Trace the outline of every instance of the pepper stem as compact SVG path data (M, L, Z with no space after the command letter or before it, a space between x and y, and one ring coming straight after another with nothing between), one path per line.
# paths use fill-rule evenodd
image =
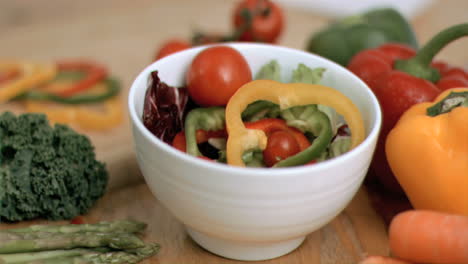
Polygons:
M431 63L436 54L449 43L461 37L468 36L468 22L450 27L440 32L436 35L420 49L416 56L409 59L395 61L394 68L420 78L428 80L432 82L437 82L440 78L440 74L438 70L430 66Z
M466 91L464 92L452 92L447 96L436 104L432 106L427 109L427 115L430 116L435 116L446 113L450 112L452 110L457 107L468 107L468 92Z

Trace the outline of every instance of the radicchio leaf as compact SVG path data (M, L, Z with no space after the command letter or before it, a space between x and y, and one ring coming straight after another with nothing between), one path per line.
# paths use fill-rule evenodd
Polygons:
M171 144L173 139L178 132L183 130L184 120L190 98L189 99L188 90L184 87L172 87L161 81L156 70L151 73L151 79L147 90L145 96L143 114L143 122L146 128L152 132L157 137L166 143Z

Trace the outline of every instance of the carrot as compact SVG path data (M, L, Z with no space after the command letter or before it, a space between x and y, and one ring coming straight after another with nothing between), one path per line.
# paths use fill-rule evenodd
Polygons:
M410 210L401 213L394 217L389 228L389 235L390 249L395 256L409 261L420 263L445 264L468 264L468 217L464 216L425 210Z
M410 264L412 263L408 262L398 259L389 257L381 256L368 256L363 260L358 263L361 264Z

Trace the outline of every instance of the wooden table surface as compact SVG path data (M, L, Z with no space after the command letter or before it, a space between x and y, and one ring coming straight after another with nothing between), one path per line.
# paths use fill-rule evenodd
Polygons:
M48 61L63 58L89 57L108 65L113 75L122 81L125 97L133 80L140 71L151 62L156 50L163 41L174 37L189 38L194 30L199 29L209 32L228 32L230 28L230 13L236 0L169 0L141 0L137 1L119 0L82 1L64 0L40 0L28 1L0 0L0 59L26 59ZM181 224L170 215L152 196L143 182L135 158L127 117L122 125L105 133L101 132L80 131L89 135L96 148L98 159L106 162L111 176L109 191L87 217L96 220L132 217L149 222L148 239L160 242L163 246L161 253L146 263L237 263L214 255L203 250L187 237ZM301 247L289 255L263 263L355 263L365 254L389 254L385 226L370 206L364 187L343 213L325 227L309 236ZM437 32L451 25L468 21L468 1L463 0L436 1L420 15L411 20L418 39L423 43ZM310 35L331 20L318 14L286 8L285 12L287 24L279 44L294 48L303 49ZM455 65L468 66L468 38L453 43L436 57ZM0 111L10 110L21 113L21 108L14 104L9 103L0 106Z

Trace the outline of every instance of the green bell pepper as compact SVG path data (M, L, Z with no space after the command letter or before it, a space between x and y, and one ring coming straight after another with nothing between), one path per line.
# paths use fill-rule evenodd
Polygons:
M190 155L198 157L199 156L203 156L199 149L197 144L196 133L197 130L200 129L207 131L211 131L220 130L224 128L225 124L225 109L222 107L210 107L206 108L196 108L190 111L187 115L185 121L186 152Z
M346 66L353 55L364 49L374 48L384 43L393 42L406 44L416 48L418 47L417 39L410 25L404 17L396 10L392 8L380 8L378 9L373 9L361 14L344 18L330 24L322 30L312 35L307 43L306 50L334 61L344 66Z

